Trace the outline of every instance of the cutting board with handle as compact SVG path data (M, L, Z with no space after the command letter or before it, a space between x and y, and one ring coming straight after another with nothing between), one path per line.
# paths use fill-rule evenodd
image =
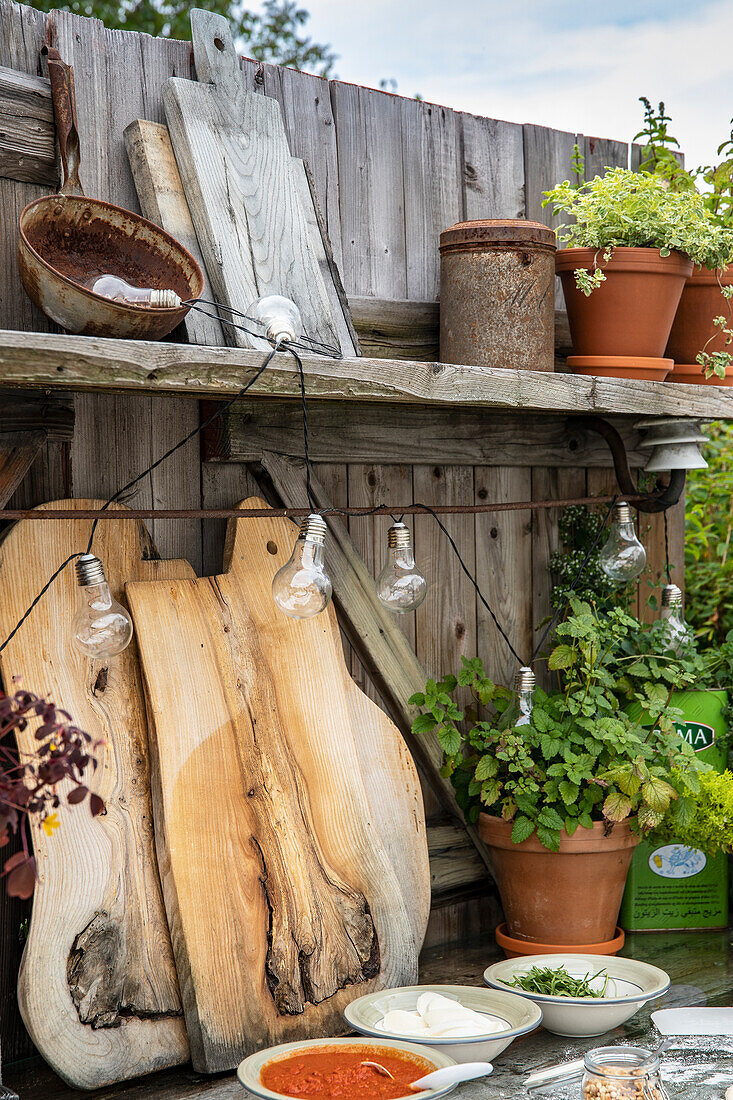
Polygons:
M209 578L130 583L126 588L139 643L148 700L153 751L153 795L157 851L194 1065L202 1071L224 1071L258 1048L285 1041L345 1032L341 1011L350 1000L374 989L414 983L429 910L429 874L422 799L413 761L395 725L358 688L346 670L334 608L310 620L292 620L276 610L271 593L272 576L289 558L297 531L289 520L276 518L230 520L223 575ZM267 507L254 497L242 507Z
M93 819L87 802L68 807L62 793L58 829L49 837L36 825L31 830L39 874L18 986L19 1006L32 1039L50 1066L74 1087L92 1089L188 1060L188 1046L155 855L149 785L147 720L135 642L114 658L95 662L78 654L71 645L71 620L80 601L72 562L51 586L0 658L3 681L9 691L16 676L21 685L70 712L75 724L106 744L97 753L101 764L88 783L105 801L105 813ZM0 633L4 639L57 566L71 554L87 549L91 519L60 521L23 521L12 528L0 546ZM123 584L130 578L184 578L196 575L186 561L148 561L156 552L140 521L104 521L99 523L93 549L103 563L113 597L124 602ZM45 509L99 508L102 501L61 500L41 506ZM19 751L29 753L38 746L31 727L19 735Z
M353 357L356 350L352 334L345 325L337 295L325 285L334 277L319 264L309 221L312 217L312 198L305 205L301 182L293 164L279 103L272 98L245 90L238 56L227 19L214 13L194 8L191 12L191 26L197 82L173 77L165 85L163 98L170 137L190 213L214 293L218 302L244 312L259 297L275 294L287 296L299 306L306 335ZM245 332L229 332L242 346L252 346Z

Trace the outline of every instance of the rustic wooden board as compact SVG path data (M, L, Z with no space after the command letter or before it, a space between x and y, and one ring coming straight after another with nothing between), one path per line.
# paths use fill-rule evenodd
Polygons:
M0 177L47 186L53 189L58 185L58 171L56 155L54 120L49 81L0 66L0 117L3 121L0 136Z
M79 1088L94 1088L186 1061L188 1049L154 852L148 769L147 725L135 644L111 661L92 663L72 650L68 627L79 600L72 566L57 580L1 656L1 669L6 685L17 675L25 687L48 696L71 713L76 723L106 744L100 769L91 784L106 801L106 814L93 820L86 805L75 808L62 803L58 811L61 827L50 839L36 827L32 835L40 876L17 992L25 1023L38 1049L60 1075ZM0 548L0 632L5 637L50 575L51 568L87 545L89 519L44 525L23 521L11 530ZM100 524L95 544L115 597L120 599L127 578L186 577L193 575L187 562L142 560L155 552L142 524L127 522ZM101 501L65 500L44 507L80 508L101 505ZM35 742L30 728L18 739L21 752L31 752Z
M363 358L336 360L303 355L306 390L312 399L377 401L410 405L450 405L631 416L671 416L710 419L733 419L733 393L727 388L567 375L546 372ZM234 396L262 365L262 353L253 350L72 336L61 334L0 330L0 386L82 391L175 394L209 398ZM278 354L250 392L252 396L300 398L300 378L291 357Z
M167 128L163 125L138 118L127 127L124 134L130 164L142 213L145 217L159 225L178 240L198 261L204 275L204 285L201 297L213 301L213 295L186 200ZM213 345L228 343L219 320L191 309L184 322L189 340L193 343Z
M352 402L308 402L309 454L314 462L399 464L428 463L491 466L529 466L541 464L571 466L611 466L611 451L598 433L568 427L568 417L547 415L533 417L521 412L415 407L408 417L400 406ZM261 399L240 401L205 430L202 450L206 460L221 462L255 462L263 451L272 450L295 457L304 458L302 409L293 403ZM631 467L641 466L648 460L644 453L636 449L639 435L628 418L611 418L624 439ZM381 494L379 501L408 499L404 493ZM213 412L212 402L204 407Z
M55 42L65 60L74 67L82 166L81 177L87 193L135 211L140 209L123 138L126 125L140 117L162 121L162 88L170 75L188 76L191 71L190 44L167 39L151 39L133 32L108 30L100 22L58 11L49 17ZM103 399L81 395L76 398L77 431L72 447L73 493L77 496L110 496L199 423L196 406L151 395L145 401L114 397ZM125 502L150 507L154 501L182 507L199 501L199 460L195 444L182 449L135 486ZM201 529L199 523L162 521L151 524L151 533L164 558L185 558L198 570L201 562Z
M334 609L312 620L295 622L275 610L270 589L272 576L290 557L295 528L288 520L274 519L230 524L224 575L190 581L130 584L127 590L138 632L155 740L154 802L157 845L194 1065L209 1072L230 1068L254 1049L282 1040L343 1031L343 1005L369 989L413 983L429 908L429 874L420 789L409 753L394 725L355 685L346 671ZM194 709L188 703L192 683L198 684Z
M274 99L244 91L238 60L227 20L194 8L191 20L196 68L201 84L174 78L167 84L164 97L168 125L188 204L217 300L244 311L256 297L278 292L298 302L307 335L338 348L340 342L323 276L311 249L309 231L298 192L280 108ZM239 346L249 346L249 339L243 331L233 333ZM343 347L344 354L353 354L353 348Z
M521 125L461 113L463 160L463 183L465 214L466 219L489 218L520 218L525 216L523 136Z

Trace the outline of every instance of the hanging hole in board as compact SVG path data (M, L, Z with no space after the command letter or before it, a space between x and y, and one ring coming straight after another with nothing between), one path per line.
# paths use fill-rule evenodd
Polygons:
M217 50L223 52L225 48L225 44L223 40L218 37L214 37L214 44Z
M277 544L271 540L267 542L266 548L269 554L276 555L278 551Z

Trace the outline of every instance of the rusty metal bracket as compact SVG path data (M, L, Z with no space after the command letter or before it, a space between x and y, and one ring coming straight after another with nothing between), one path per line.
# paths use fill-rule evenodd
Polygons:
M594 416L570 417L567 423L568 429L593 431L601 435L608 444L613 460L617 481L622 495L635 497L634 507L645 513L656 513L665 511L679 502L686 483L686 470L671 470L669 482L665 486L659 479L653 492L641 495L631 473L625 446L623 439L615 427L603 418Z

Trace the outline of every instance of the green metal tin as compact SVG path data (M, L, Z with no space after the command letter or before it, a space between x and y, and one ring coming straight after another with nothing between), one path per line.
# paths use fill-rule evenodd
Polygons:
M710 858L703 853L675 844L653 845L643 841L635 851L628 877L620 915L620 926L629 931L703 930L725 928L728 924L728 858L723 854ZM727 759L725 744L727 726L720 713L728 697L725 690L677 692L673 694L671 704L683 712L677 728L703 760L721 772L725 770ZM634 717L641 713L641 707L631 707L628 712Z

